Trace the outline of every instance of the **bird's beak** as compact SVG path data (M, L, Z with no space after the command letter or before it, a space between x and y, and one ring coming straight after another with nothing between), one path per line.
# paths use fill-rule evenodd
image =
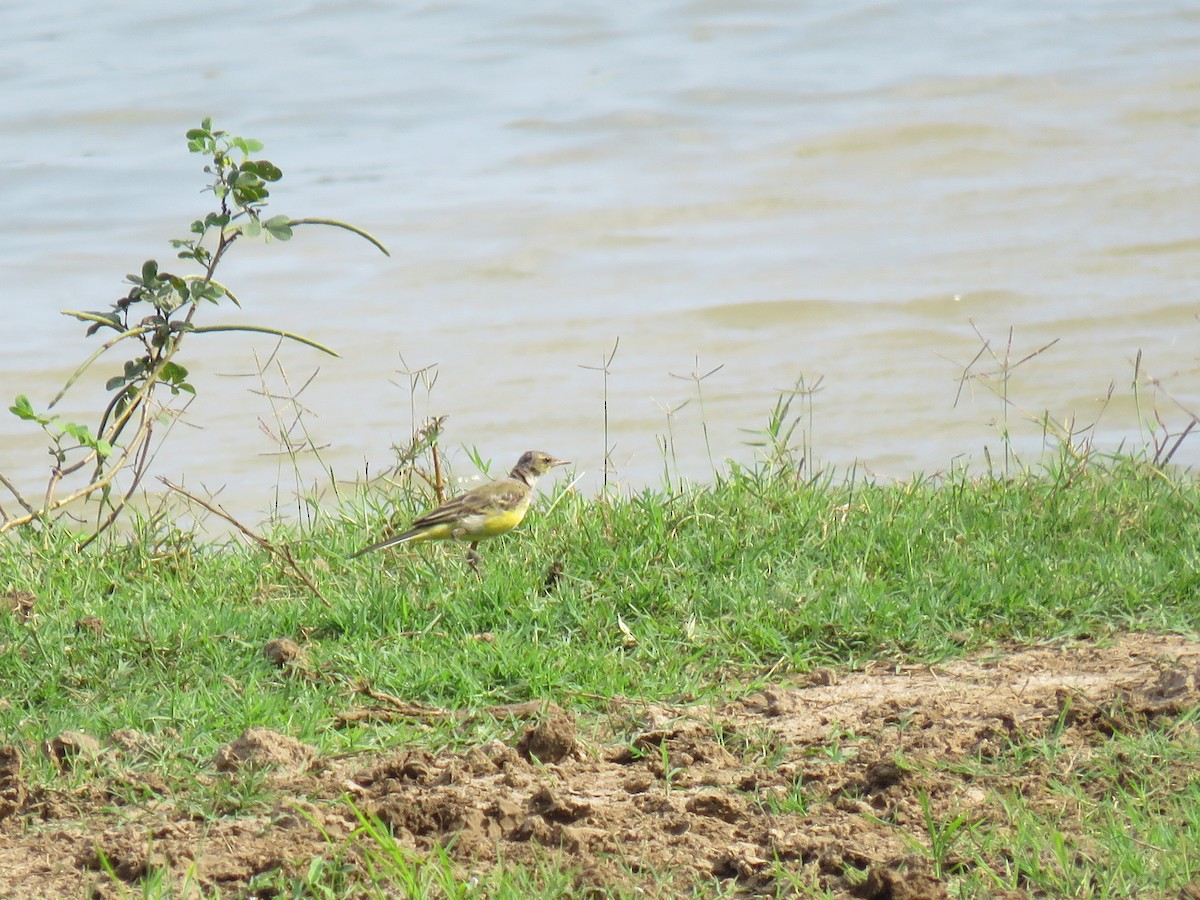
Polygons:
M572 464L570 460L556 459L551 463L551 468L555 467L568 465Z

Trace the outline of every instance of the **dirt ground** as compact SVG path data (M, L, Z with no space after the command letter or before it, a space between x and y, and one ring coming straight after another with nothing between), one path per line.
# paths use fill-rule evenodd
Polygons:
M173 788L136 765L144 735L120 731L102 741L66 734L45 748L0 747L0 897L120 897L155 869L233 897L272 869L300 875L318 855L360 867L371 845L353 834L359 823L345 799L391 826L400 845L421 853L443 845L467 878L499 865L559 863L577 872L572 896L591 896L616 888L655 897L723 891L743 896L802 895L800 886L858 898L935 898L948 896L941 874L972 864L950 851L935 866L922 798L938 822L964 817L1002 827L1001 794L1048 798L1049 766L987 768L1014 743L1057 731L1059 740L1086 756L1118 730L1147 728L1200 702L1200 644L1171 636L1130 635L1104 647L1087 644L996 652L936 667L878 667L842 675L820 670L799 683L782 683L720 707L619 704L584 733L556 706L510 708L513 738L442 755L399 746L386 756L327 759L287 737L255 728L222 750L211 763L212 779L268 778L275 804L258 815L204 816L175 799ZM66 769L84 759L91 775L58 790L26 785L21 762L29 752L52 752ZM372 716L424 713L377 697L339 726L369 728ZM124 806L115 785L141 784L146 801ZM1179 897L1200 896L1200 881L1185 887ZM1070 828L1069 811L1057 827Z

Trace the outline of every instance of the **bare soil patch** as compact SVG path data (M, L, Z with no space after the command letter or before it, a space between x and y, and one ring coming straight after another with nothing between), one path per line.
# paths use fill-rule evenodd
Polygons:
M304 872L316 856L358 865L370 848L353 835L359 823L345 798L390 826L401 845L419 853L444 845L466 878L500 865L556 863L575 871L577 895L636 888L651 896L674 896L708 883L748 896L787 894L787 885L805 885L859 898L935 898L948 896L943 876L966 860L942 859L940 876L930 849L925 813L1002 824L1001 794L1045 794L1052 771L987 769L1016 743L1053 732L1084 755L1120 732L1145 730L1200 703L1200 644L1173 636L1129 635L1108 646L1084 644L985 654L935 667L877 667L842 675L821 670L802 683L780 684L719 707L620 704L582 738L572 717L551 704L516 726L511 740L440 755L409 747L376 758L324 759L289 738L256 728L226 747L209 766L212 779L246 777L247 771L269 771L272 806L255 815L201 815L176 798L177 790L136 768L144 747L136 732L120 731L98 750L75 736L53 748L0 747L0 897L115 896L155 870L236 896L261 872ZM26 784L22 758L38 751L54 753L65 768L82 759L93 775L62 789ZM145 799L129 802L131 779Z

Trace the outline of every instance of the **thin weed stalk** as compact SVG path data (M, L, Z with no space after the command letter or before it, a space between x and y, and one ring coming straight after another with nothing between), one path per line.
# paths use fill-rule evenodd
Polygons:
M302 454L312 455L336 492L336 483L331 469L322 458L321 451L330 446L318 444L307 426L306 416L316 416L315 412L301 402L301 396L317 378L320 369L314 369L298 388L293 388L290 377L279 356L282 342L278 342L266 360L261 360L255 352L256 368L260 387L250 392L265 399L270 407L273 426L260 417L259 422L260 431L277 447L271 454L280 460L278 474L282 474L283 459L289 460L294 489L297 521L312 527L314 510L318 508L315 502L304 503L305 492L304 473L300 458ZM274 391L267 382L267 371L273 367L285 388L281 391ZM277 476L273 506L275 518L279 518L281 502L280 482ZM317 492L315 484L309 496L315 498Z
M676 379L691 381L695 386L696 395L700 408L701 428L711 473L717 473L716 465L713 457L703 393L702 382L719 371L724 367L724 363L720 364L708 371L701 373L700 368L699 353L695 358L695 368L688 375L680 375L673 373L667 373Z
M612 455L616 445L610 445L609 426L608 380L612 373L611 366L619 347L620 336L615 339L612 349L604 360L601 366L589 366L580 364L580 368L593 371L600 371L602 375L603 405L603 490L607 492L609 485L609 474L614 471Z
M970 362L962 365L954 404L957 408L965 385L977 383L998 398L1001 404L999 427L1001 442L1004 449L1003 478L1009 478L1024 467L1015 449L1009 417L1010 408L1019 410L1026 419L1044 422L1045 416L1036 416L1017 407L1010 395L1011 380L1014 372L1058 343L1058 337L1013 362L1014 327L1009 327L1003 355L998 355L993 348L991 339L982 333L972 318L969 323L982 344ZM975 371L976 364L986 355L990 357L995 367L991 370ZM991 455L985 446L985 457L990 473L992 469Z
M657 436L660 451L663 461L663 481L664 489L669 493L682 492L684 488L683 478L680 473L676 449L674 427L674 416L691 402L689 398L674 407L665 406L655 401L666 418L666 434ZM672 474L672 468L679 482L676 487Z

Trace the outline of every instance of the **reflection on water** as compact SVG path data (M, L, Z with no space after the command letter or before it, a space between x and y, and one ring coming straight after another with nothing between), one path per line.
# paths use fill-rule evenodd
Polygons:
M1035 462L1043 432L1020 411L1092 422L1108 446L1139 437L1131 359L1142 349L1146 368L1187 409L1200 407L1195 370L1200 16L1169 3L845 3L830 7L708 1L695 3L575 4L570 11L476 3L400 6L358 3L280 9L218 3L201 14L141 2L79 13L33 5L0 11L10 53L0 73L0 122L8 139L0 157L0 263L6 298L0 400L24 391L43 404L91 347L57 309L103 307L123 291L119 281L205 210L196 162L183 152L182 132L207 114L236 132L259 137L287 176L275 193L277 212L343 218L376 233L394 252L386 259L346 233L305 231L287 246L238 246L221 274L247 308L203 311L205 320L271 324L314 337L342 352L337 360L289 347L267 377L274 391L304 385L305 424L338 479L382 469L417 417L448 414L446 442L473 445L501 463L533 445L576 459L595 487L605 453L605 389L613 460L623 483L656 484L663 469L659 440L672 433L683 476L710 475L702 423L716 457L745 459L780 390L824 378L813 404L811 444L818 461L898 476L980 459L985 442L995 448L1005 408L979 381L959 382L985 337L1000 359L1013 327L1013 362L1058 337L1059 343L1011 373L1008 416L1019 446ZM246 514L266 509L274 485L294 478L263 432L278 429L254 368L273 350L268 340L197 335L183 354L202 393L158 456L157 472L226 489L227 505ZM19 422L1 417L0 471L30 483L44 466L40 445ZM434 390L409 397L407 366L438 365ZM96 408L102 393L93 384L65 403L68 418ZM620 339L607 384L597 367ZM1187 419L1160 394L1170 422ZM972 371L997 368L987 352Z

